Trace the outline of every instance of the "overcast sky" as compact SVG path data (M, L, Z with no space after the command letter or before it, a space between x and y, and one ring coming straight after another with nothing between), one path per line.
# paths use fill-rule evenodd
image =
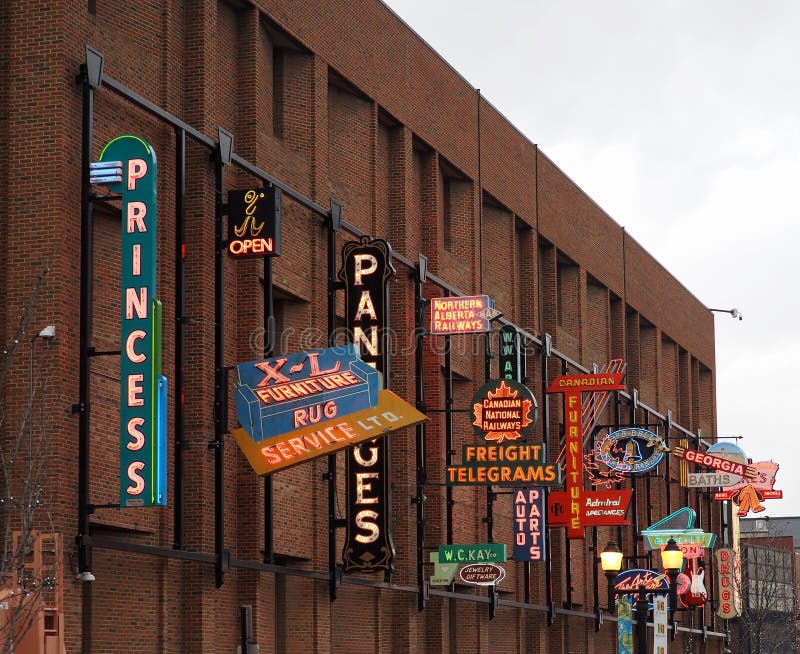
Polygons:
M800 315L800 286L798 270L800 235L800 1L693 0L689 1L553 0L385 0L388 5L609 214L708 307L741 310L743 321L716 313L718 434L745 436L738 443L754 461L773 459L781 463L774 488L784 490L784 499L765 501L767 515L800 515L800 475L797 416L800 399L800 345L797 338Z

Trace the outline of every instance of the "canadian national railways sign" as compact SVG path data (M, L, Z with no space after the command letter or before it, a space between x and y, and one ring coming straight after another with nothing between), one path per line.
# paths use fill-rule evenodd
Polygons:
M500 379L490 381L480 388L473 398L473 426L476 434L487 441L500 443L532 437L538 414L537 402L530 390L522 384L513 380Z

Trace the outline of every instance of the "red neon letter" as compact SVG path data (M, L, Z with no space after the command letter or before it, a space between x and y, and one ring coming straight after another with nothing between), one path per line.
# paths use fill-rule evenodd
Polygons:
M137 180L143 178L147 173L148 168L146 161L139 159L131 159L128 163L128 173L127 186L128 190L135 190Z
M126 355L132 363L141 363L145 361L147 357L144 353L138 354L135 351L134 347L135 341L145 338L146 332L142 330L133 330L128 336L126 340Z
M145 419L141 417L137 417L130 419L127 425L127 432L135 441L126 444L127 449L134 451L141 450L145 443L145 437L139 429L145 423Z
M143 478L139 474L140 471L144 469L145 465L143 462L134 462L129 465L127 470L129 479L134 485L130 486L126 489L129 494L134 495L140 494L144 491L146 484Z

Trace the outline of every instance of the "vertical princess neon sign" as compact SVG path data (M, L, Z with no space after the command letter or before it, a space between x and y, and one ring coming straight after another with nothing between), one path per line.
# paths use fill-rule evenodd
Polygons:
M166 379L161 373L161 302L156 299L157 251L156 179L157 165L155 152L147 142L135 136L126 135L115 138L106 145L101 154L100 162L118 162L123 172L119 181L105 182L111 192L120 193L122 204L121 255L121 278L120 437L120 507L166 505Z

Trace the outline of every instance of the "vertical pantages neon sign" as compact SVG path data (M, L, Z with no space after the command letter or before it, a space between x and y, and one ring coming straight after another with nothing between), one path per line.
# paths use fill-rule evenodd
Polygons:
M376 427L376 438L353 447L346 453L347 497L346 531L343 552L343 568L345 572L382 570L393 572L395 552L390 530L389 455L386 439ZM344 283L346 328L349 340L357 345L363 361L373 366L385 376L388 369L388 280L396 273L391 263L391 248L386 241L363 236L360 240L345 243L342 250L342 266L338 278Z
M598 374L564 375L557 376L548 388L546 393L562 393L564 398L565 460L565 482L568 500L567 537L571 539L584 539L583 502L583 449L582 426L582 392L625 390L622 380L624 373L600 373Z
M121 252L121 291L120 423L121 437L120 460L120 507L166 505L166 418L167 388L166 379L161 373L161 302L156 299L157 247L156 185L157 163L155 152L147 142L135 136L126 135L115 138L106 145L100 156L100 162L120 162L122 170L121 181L106 184L111 191L120 194L122 209Z

